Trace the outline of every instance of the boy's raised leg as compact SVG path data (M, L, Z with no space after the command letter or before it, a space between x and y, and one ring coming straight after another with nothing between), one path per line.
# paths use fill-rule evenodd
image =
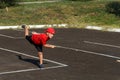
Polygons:
M25 25L20 26L23 28L25 33L24 32L24 36L28 36L29 34L29 26Z

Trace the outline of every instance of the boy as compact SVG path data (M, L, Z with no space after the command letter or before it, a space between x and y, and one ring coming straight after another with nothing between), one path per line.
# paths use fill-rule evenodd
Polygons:
M47 28L44 33L40 33L32 32L32 35L29 35L29 26L25 25L22 25L22 29L23 28L25 33L23 34L25 34L25 38L32 44L34 45L38 52L39 60L40 61L39 66L41 68L43 68L43 52L42 48L45 47L51 48L55 48L55 46L54 45L46 44L46 42L54 36L55 32L56 31L52 28Z

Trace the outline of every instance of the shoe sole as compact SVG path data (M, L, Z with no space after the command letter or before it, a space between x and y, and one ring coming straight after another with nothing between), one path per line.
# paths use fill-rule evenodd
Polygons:
M24 25L24 24L20 27L24 29L26 28L30 29L31 28L27 25Z
M27 25L24 25L20 26L24 29L26 26Z

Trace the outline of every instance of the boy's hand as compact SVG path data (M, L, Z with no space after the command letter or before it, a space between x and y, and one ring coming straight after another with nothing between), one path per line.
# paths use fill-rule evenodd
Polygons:
M56 46L55 45L51 45L51 48L55 48Z
M45 44L44 47L53 48L55 48L57 46L49 44Z
M39 34L37 32L33 31L32 30L32 34Z

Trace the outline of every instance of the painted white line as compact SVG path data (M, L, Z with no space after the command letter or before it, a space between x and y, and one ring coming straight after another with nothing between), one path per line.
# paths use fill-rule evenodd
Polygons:
M46 61L57 64L63 66L68 66L68 65L61 63L54 61L47 59L43 59Z
M2 34L0 34L0 36L1 36L14 39L16 38L14 37Z
M111 47L118 48L120 48L120 46L113 45L109 44L105 44L96 42L86 41L83 42L86 43L99 45Z
M65 66L51 66L53 67L49 67L41 68L41 70L53 69L63 67L67 67Z
M0 50L5 50L3 51L11 52L17 54L22 55L33 58L39 59L39 58L34 56L23 53L17 51L11 50L5 48L1 48L0 46ZM42 60L48 61L52 63L53 63L63 66L69 66L65 64L64 64L54 61L46 59L44 59Z
M28 69L20 70L12 71L4 72L0 72L0 75L10 74L15 73L26 72L31 71L40 70L40 68L36 68L34 69Z
M40 70L55 69L55 68L66 67L64 66L53 66L51 67L39 68L30 69L26 69L13 71L4 72L0 72L0 75L11 74L16 73L27 72Z
M115 59L120 59L120 57L109 55L101 53L94 52L90 51L84 50L73 48L60 46L56 46L59 48L61 48L69 50L78 51L86 53L98 55L107 57Z
M0 34L0 36L13 39L24 39L24 37L15 37L2 34Z

